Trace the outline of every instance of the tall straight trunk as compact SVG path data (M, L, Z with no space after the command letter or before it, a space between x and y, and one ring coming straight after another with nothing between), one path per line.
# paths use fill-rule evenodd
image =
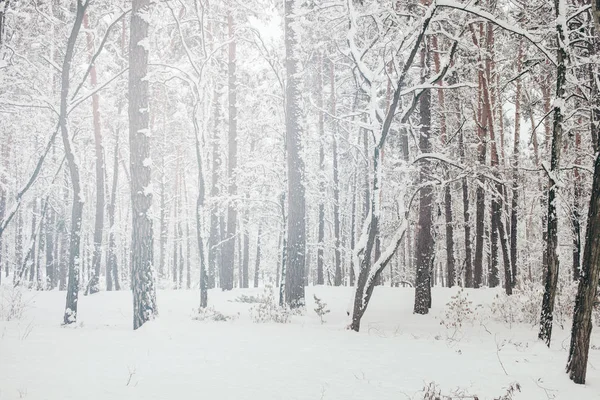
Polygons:
M73 195L71 221L71 228L69 244L69 261L68 265L69 271L65 311L63 320L64 324L70 324L76 322L77 317L78 295L80 284L80 272L81 256L80 252L81 228L83 209L83 197L81 191L80 170L75 158L68 131L67 112L69 99L70 73L72 59L76 42L88 4L88 0L84 4L83 0L77 0L77 6L76 15L72 30L68 40L62 67L61 84L60 128L72 185Z
M69 258L69 233L67 227L66 212L64 209L60 219L59 225L60 243L59 266L59 290L63 291L67 289L67 282ZM64 168L64 183L63 204L68 204L69 200L69 176L68 169Z
M253 286L254 288L258 288L259 282L260 267L261 257L261 245L262 227L262 223L263 222L259 221L259 225L257 237L256 253L254 273L254 277Z
M287 251L285 275L285 301L291 308L302 307L305 303L304 289L305 285L306 218L305 201L305 190L303 182L304 164L300 154L301 148L301 134L302 130L300 105L301 97L298 73L297 35L294 26L296 0L285 0L284 24L285 28L285 63L287 82L285 92L285 108L288 194L287 198L288 204Z
M228 181L229 179L228 193L229 197L227 215L227 234L223 248L223 259L222 272L223 280L222 289L227 290L233 289L234 285L234 271L237 217L237 210L234 202L234 198L237 193L237 187L235 174L237 166L237 97L236 74L236 51L235 28L233 16L230 10L227 15L228 34L229 38L228 85L229 113L228 152Z
M150 320L157 314L156 296L153 265L153 239L152 220L149 214L152 202L152 194L149 190L151 181L150 144L149 109L149 84L146 78L148 66L148 51L140 42L147 40L149 25L146 15L149 11L150 0L133 0L130 29L129 64L129 128L132 216L131 269L133 296L133 329L137 329Z
M481 54L481 46L479 41L483 39L483 24L479 23L479 40L472 25L471 27L473 41L476 47L480 48L478 79L478 103L477 116L478 156L478 164L482 169L486 163L486 145L487 141L486 134L487 129L486 124L488 119L487 110L484 104L484 77L483 60ZM476 211L475 222L476 226L475 239L474 273L473 286L475 288L481 287L483 282L483 258L484 236L485 206L485 191L483 178L479 177L476 192Z
M167 197L166 190L166 178L165 173L166 167L164 153L163 149L161 156L162 161L161 164L160 191L160 228L159 245L160 255L158 269L159 278L165 278L167 265L166 257L167 253L168 229L168 214L166 198Z
M248 211L245 212L244 221L243 246L242 255L243 260L242 261L242 267L241 271L242 273L241 288L249 288L249 218Z
M512 167L513 171L512 175L512 193L510 225L510 257L512 273L512 279L511 283L513 287L516 285L517 273L518 239L518 218L519 196L519 165L520 143L521 115L522 79L518 79L516 83L515 102L515 126L514 131L513 154ZM522 69L523 49L522 41L520 41L517 59L517 73L521 74Z
M454 254L454 228L453 223L452 200L451 187L449 183L444 186L444 210L446 223L445 227L446 251L446 282L448 287L453 287L456 283L456 270ZM440 109L440 135L442 144L447 147L448 143L447 132L447 125L445 101L444 90L437 90L438 102ZM440 72L440 62L439 51L434 51L434 62L437 74ZM432 37L432 46L434 50L438 50L438 45L437 36Z
M96 207L94 229L94 248L92 266L93 270L93 274L86 291L87 294L93 294L99 291L99 281L101 266L104 223L105 193L105 166L99 106L99 96L96 92L92 97L93 124L94 132L95 154L96 194ZM86 30L87 36L87 44L90 60L92 59L94 52L94 36L90 33L88 23L88 17L86 13L83 20L83 25ZM91 87L95 88L97 84L97 76L95 64L91 66L90 77Z
M573 172L574 174L573 189L573 201L571 217L573 232L572 268L572 276L574 281L578 281L580 276L581 260L581 214L580 210L581 206L582 190L582 180L579 168L575 168ZM581 160L580 154L581 152L581 134L578 129L575 133L575 151L576 155L575 164L580 166Z
M117 190L119 170L119 130L117 129L115 137L115 147L113 165L113 177L112 181L110 203L108 207L109 237L109 242L107 258L107 270L106 274L107 278L107 290L120 290L120 282L118 270L117 252L115 226L115 214L117 195Z
M320 56L319 68L317 105L319 109L318 130L319 128L319 189L320 195L319 200L318 223L318 237L317 260L317 278L316 285L324 285L324 255L325 215L325 199L327 195L325 181L325 155L324 142L325 138L324 117L323 108L324 110L323 92L324 87L323 80L324 80L323 61L322 56Z
M173 285L175 289L180 289L179 265L178 260L179 260L178 251L179 247L178 246L180 238L179 233L178 224L179 226L179 218L178 214L179 210L178 204L179 188L179 153L177 156L177 165L174 178L175 180L175 188L173 206L173 226L172 259L171 272Z
M29 273L29 282L33 283L36 275L37 255L36 248L38 244L38 238L37 234L38 224L37 218L40 211L39 208L39 198L35 198L32 203L32 214L31 235L30 250L28 251L31 255L31 263Z
M592 192L588 214L588 224L581 273L575 305L567 371L571 379L576 383L585 383L592 326L592 313L597 294L598 281L600 277L600 220L598 216L600 212L600 154L596 158Z
M218 204L213 204L210 214L210 231L208 243L208 288L216 288L216 272L221 269L219 245L221 241L221 236L219 222ZM219 170L221 163L219 148L219 144L220 104L220 98L219 89L215 87L214 96L213 136L211 142L212 160L211 183L210 196L214 199L220 195Z
M45 224L46 225L45 236L45 259L46 279L46 283L45 287L50 290L55 288L56 276L55 253L56 247L55 242L56 228L56 213L52 207L49 207Z
M434 239L432 233L433 203L433 189L431 185L424 185L419 192L419 206L418 223L416 235L416 271L415 290L414 313L419 314L427 314L431 305L431 274L433 265ZM431 142L431 91L424 91L419 101L421 124L419 139L419 150L423 153L430 153L432 149ZM431 167L430 161L425 160L420 164L419 179L420 184L426 184L429 178ZM421 54L421 65L424 69L428 64L428 53L424 49ZM424 75L422 81L427 80Z
M335 266L335 270L334 285L339 287L342 283L341 255L340 244L341 246L340 234L340 198L338 160L338 149L337 126L337 122L332 118L331 122L332 136L332 142L333 146L332 150L333 164L333 192L334 196L333 200L334 231L334 244ZM332 61L330 64L330 83L331 89L330 108L330 112L333 118L336 114L336 101L335 78L335 65Z
M600 153L596 158L592 189L588 212L588 223L586 232L584 253L574 311L568 362L566 370L570 377L575 383L584 384L586 380L587 367L592 327L592 313L597 296L598 284L600 277L600 217L600 157ZM592 80L591 117L590 129L592 138L593 148L597 151L600 147L599 125L600 121L600 97L598 91L597 83L593 75L598 73L597 68L592 68L591 72ZM600 36L597 29L591 31L595 34L591 47L590 54L597 55L600 50Z
M357 187L358 181L357 176L357 172L355 172L352 188L351 222L350 233L350 247L353 255L355 251L356 241L356 217L357 209L356 211L357 193ZM355 264L354 256L350 256L349 279L349 285L354 287L355 281Z
M550 347L551 339L554 305L557 287L559 267L558 248L558 217L557 212L558 190L556 178L559 173L563 130L566 76L567 70L567 50L563 47L567 32L563 32L563 24L556 23L558 50L557 48L557 65L556 98L554 102L551 155L548 187L547 230L546 246L545 250L547 263L545 284L540 321L540 329L538 337ZM557 18L561 18L561 10L566 9L565 0L554 0Z
M196 116L197 112L198 104L196 103L194 108L193 121L195 140L196 158L198 170L198 195L196 205L196 224L199 260L200 264L200 280L199 284L200 294L200 309L206 308L208 304L208 291L209 285L207 269L205 258L204 237L204 221L203 217L204 213L204 206L206 189L204 175L204 168L200 138L200 130Z

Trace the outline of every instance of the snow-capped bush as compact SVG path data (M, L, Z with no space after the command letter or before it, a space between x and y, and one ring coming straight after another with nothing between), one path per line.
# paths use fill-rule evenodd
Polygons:
M23 315L27 305L23 298L22 290L17 287L8 289L2 291L2 295L0 299L0 320L8 321L13 320L17 320L21 319Z
M290 323L291 311L287 306L279 306L276 302L273 288L270 286L266 286L263 293L259 298L260 300L257 305L253 306L250 310L250 314L253 322L258 323L274 322L279 323Z
M232 320L236 317L226 315L214 309L214 307L207 307L205 308L200 308L197 314L193 316L193 320L204 321L209 321L222 322Z
M526 323L534 326L538 324L541 311L541 303L544 289L541 284L537 283L524 284L521 289L515 289L510 297L504 293L496 295L495 299L490 306L492 317L496 321L501 322L511 327L516 323Z
M233 301L236 302L253 304L260 303L264 301L264 297L259 296L249 295L242 294L234 299Z

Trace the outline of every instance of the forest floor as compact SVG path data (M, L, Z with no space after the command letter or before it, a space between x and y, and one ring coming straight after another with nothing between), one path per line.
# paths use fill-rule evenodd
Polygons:
M594 329L587 385L574 385L565 373L570 324L555 325L551 350L537 340L537 327L530 324L508 322L518 311L497 311L507 304L495 289L465 291L451 308L447 304L459 290L434 288L432 310L427 316L412 315L413 289L377 287L359 333L345 330L349 321L346 313L352 296L352 288L312 287L307 289L307 310L304 315L293 315L289 323L255 323L252 318L258 305L236 301L241 295L255 296L263 293L261 289L236 290L229 292L210 290L209 303L222 314L234 318L224 322L194 319L199 296L197 291L158 291L160 317L136 331L132 331L132 302L130 291L102 292L88 297L80 296L78 323L68 327L60 326L66 293L24 291L20 302L12 289L4 285L0 290L4 320L11 304L17 305L13 321L0 320L0 400L25 399L76 400L89 399L237 399L277 400L306 399L423 399L427 390L462 399L600 399L600 329ZM323 325L314 310L313 293L321 298L331 312L325 315ZM462 326L451 324L461 320ZM503 397L512 390L512 397Z

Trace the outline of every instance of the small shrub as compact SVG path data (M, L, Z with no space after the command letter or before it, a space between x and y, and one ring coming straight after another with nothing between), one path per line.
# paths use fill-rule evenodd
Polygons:
M262 296L259 297L261 301L250 309L250 314L253 322L258 323L274 322L277 323L288 323L292 314L291 310L286 306L279 306L276 301L273 288L270 286L266 286Z
M234 317L226 315L214 309L214 307L208 307L204 308L200 308L197 314L193 316L193 320L204 321L208 321L223 322L228 321L234 319Z
M450 298L452 300L447 303L445 311L444 317L439 324L444 326L449 330L453 330L453 333L448 337L452 340L461 329L464 323L468 323L472 324L474 320L474 311L472 302L468 298L468 294L461 288L458 293Z
M323 302L320 298L313 294L316 306L314 310L320 318L321 324L325 323L324 316L330 312L331 311L327 308L327 304Z
M247 295L242 294L233 300L235 302L246 303L253 304L260 303L264 301L264 298L259 296Z
M526 323L534 326L538 324L541 311L541 301L543 293L543 288L540 283L524 285L522 289L515 290L510 297L504 293L497 295L495 299L490 306L492 318L507 325L512 328L512 325L516 323Z
M20 288L12 288L3 291L2 296L0 300L0 320L8 321L21 319L27 306L26 302L23 299L23 294Z

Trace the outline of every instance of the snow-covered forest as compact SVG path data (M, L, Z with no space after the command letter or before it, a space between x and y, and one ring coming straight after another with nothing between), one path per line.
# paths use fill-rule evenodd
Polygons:
M215 399L595 399L600 397L600 75L600 0L0 0L0 399L154 399L204 397Z

